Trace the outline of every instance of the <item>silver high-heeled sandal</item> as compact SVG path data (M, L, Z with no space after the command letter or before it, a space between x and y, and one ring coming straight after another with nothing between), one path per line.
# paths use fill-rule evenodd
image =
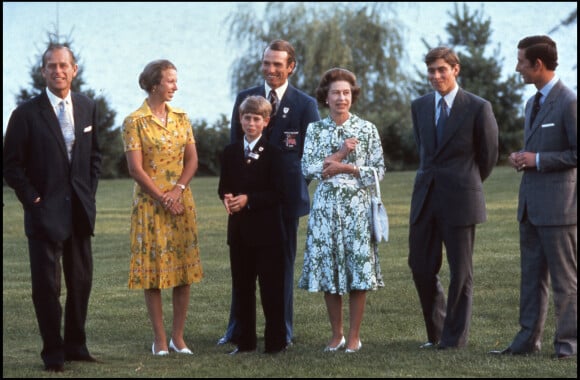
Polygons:
M194 354L192 352L187 346L180 350L174 344L172 339L170 340L169 349L181 354L186 354L190 355Z
M359 339L358 347L355 349L348 349L348 347L345 351L345 353L353 353L357 352L361 349L362 345L361 341Z
M334 347L330 346L326 346L323 352L334 352L338 350L344 346L346 342L345 339L344 335L338 345Z
M158 352L155 351L155 344L153 341L152 347L152 351L153 355L158 356L165 356L169 354L169 352L165 350L162 350Z

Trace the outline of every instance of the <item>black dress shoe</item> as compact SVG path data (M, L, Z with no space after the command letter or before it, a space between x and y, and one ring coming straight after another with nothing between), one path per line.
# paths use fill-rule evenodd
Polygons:
M64 372L64 364L60 363L58 364L46 364L44 369L48 372Z
M556 354L552 355L552 358L556 360L565 360L573 358L575 355L562 354L560 353L561 354Z
M78 361L85 362L102 363L102 361L96 358L89 354L87 355L65 355L65 361Z
M496 355L513 355L513 353L512 351L509 347L502 350L493 350L489 351L489 354Z
M283 347L278 349L268 349L263 352L266 354L276 354L286 352L288 346Z
M236 347L234 350L228 353L230 355L235 355L245 353L255 352L256 348L248 349Z
M508 348L501 350L495 350L489 351L489 354L496 355L531 355L536 354L540 352L539 349L532 351L527 352L525 351L517 352L513 351L509 346Z

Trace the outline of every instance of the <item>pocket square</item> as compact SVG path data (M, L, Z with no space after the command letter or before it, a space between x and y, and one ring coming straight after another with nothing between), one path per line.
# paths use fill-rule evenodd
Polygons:
M83 133L87 133L92 131L92 126L88 126L83 129Z
M547 124L543 124L542 123L541 128L553 127L556 125L553 123L545 123Z

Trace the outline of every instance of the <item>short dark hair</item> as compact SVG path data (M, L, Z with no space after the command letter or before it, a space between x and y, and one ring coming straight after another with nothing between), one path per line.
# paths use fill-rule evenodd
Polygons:
M280 51L287 52L288 56L287 66L290 66L291 63L295 63L294 68L296 68L296 55L295 50L292 44L285 40L278 39L270 42L264 50L262 55L262 59L263 59L265 51L268 49L275 51ZM291 74L295 71L293 70Z
M155 85L160 84L162 78L162 74L164 70L168 69L172 69L177 70L174 64L168 60L164 59L160 59L151 62L147 64L142 72L139 77L139 83L140 87L148 93L150 93Z
M549 37L545 35L528 36L520 40L517 46L518 49L524 49L524 56L532 65L538 58L542 61L548 70L554 71L558 65L558 56L556 43Z
M340 68L333 68L326 71L323 75L316 90L316 98L320 105L327 108L326 100L332 83L338 81L345 81L349 83L351 88L351 104L354 104L358 98L361 90L357 83L355 74L346 69Z
M452 67L460 64L460 60L458 56L451 48L443 46L439 46L441 47L436 47L431 49L426 55L424 61L427 66L434 62L438 59L442 59L448 64Z
M257 95L253 95L245 98L242 102L239 107L239 114L242 115L250 113L262 116L264 118L270 117L272 109L271 103L267 99L262 96Z
M63 49L68 51L71 58L71 64L74 65L76 64L76 58L74 54L70 48L66 45L58 43L50 43L45 51L42 56L42 68L45 68L46 62L50 53L51 55L53 51Z

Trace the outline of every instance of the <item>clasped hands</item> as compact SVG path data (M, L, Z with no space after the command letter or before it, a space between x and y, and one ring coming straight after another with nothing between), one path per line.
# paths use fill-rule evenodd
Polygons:
M518 152L512 152L509 157L509 161L512 167L518 171L522 171L529 167L535 167L535 153L531 152L520 151Z
M248 198L246 194L242 194L235 196L230 193L224 195L223 203L229 215L233 215L233 214L238 212L245 208L248 202Z
M160 201L163 206L165 210L169 211L173 215L180 215L184 213L185 208L183 204L181 194L182 196L182 191L177 186L171 190L164 193L161 198Z
M352 137L344 140L340 150L325 158L323 162L322 178L326 179L340 173L345 172L344 164L341 162L347 155L355 150L357 145L359 143L358 138Z

